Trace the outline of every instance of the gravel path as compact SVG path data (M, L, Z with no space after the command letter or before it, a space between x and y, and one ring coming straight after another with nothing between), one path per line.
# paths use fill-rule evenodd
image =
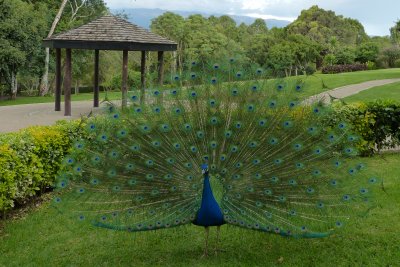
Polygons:
M56 121L65 119L68 120L79 118L82 116L87 116L91 111L95 114L101 112L101 108L92 108L93 101L74 101L72 104L72 116L68 117L63 116L64 112L63 111L57 112L54 111L54 103L48 103L32 104L8 106L0 106L0 132L13 132L26 127L36 125L53 125ZM314 99L319 99L323 98L327 103L330 99L329 95L336 98L343 98L371 88L377 86L383 85L400 81L400 78L396 79L375 80L357 84L344 86L317 95L311 98ZM63 110L63 102L61 106Z

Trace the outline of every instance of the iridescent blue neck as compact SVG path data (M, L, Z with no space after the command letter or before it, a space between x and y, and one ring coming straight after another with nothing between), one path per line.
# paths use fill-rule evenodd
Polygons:
M218 226L224 224L223 215L217 202L216 201L211 188L210 180L208 172L204 172L204 177L202 197L201 206L198 212L195 220L193 223L196 225L208 227L209 226Z

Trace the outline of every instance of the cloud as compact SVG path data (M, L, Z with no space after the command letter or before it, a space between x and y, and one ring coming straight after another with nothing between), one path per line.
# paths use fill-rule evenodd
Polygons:
M246 13L243 15L255 18L269 19L284 20L292 22L293 21L297 18L295 17L285 17L281 16L269 15L257 13Z

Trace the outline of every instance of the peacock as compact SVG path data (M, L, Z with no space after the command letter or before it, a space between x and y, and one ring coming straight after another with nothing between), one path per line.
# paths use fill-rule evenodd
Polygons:
M378 183L378 177L366 177L364 163L354 163L360 139L346 122L332 118L332 108L321 101L309 101L304 97L308 89L305 80L299 78L279 79L269 79L268 71L258 67L245 66L233 58L219 64L190 61L181 73L171 75L166 85L154 85L143 91L135 90L129 93L129 105L123 109L111 104L106 107L103 115L88 119L85 124L85 138L74 141L72 152L63 160L63 170L56 180L57 194L52 205L75 220L90 223L98 227L129 232L158 230L192 224L206 228L204 256L208 254L208 236L210 226L216 226L218 241L220 226L226 224L261 232L296 238L314 238L325 237L351 221L349 217L367 210L371 206L372 186Z

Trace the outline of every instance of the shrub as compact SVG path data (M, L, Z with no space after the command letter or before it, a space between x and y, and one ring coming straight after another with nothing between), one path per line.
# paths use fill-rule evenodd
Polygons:
M304 70L307 76L308 75L312 75L316 72L316 68L315 65L309 64L307 65L306 66Z
M0 135L0 211L4 212L12 208L17 204L21 204L34 195L43 191L46 187L50 187L54 183L55 177L60 168L63 157L69 152L72 142L76 139L85 138L83 135L83 126L81 121L75 121L71 122L63 122L53 126L46 126L32 127L22 130L17 133Z
M368 69L366 64L348 64L344 65L338 65L326 66L322 68L322 73L325 74L331 74L347 72L360 71L366 70Z
M357 144L360 153L365 156L374 154L374 153L383 149L395 147L400 144L400 104L392 101L375 101L375 102L352 104L353 105L335 105L335 115L330 118L330 124L335 125L341 121L344 120L351 124L354 132L361 137Z
M4 211L7 207L10 208L14 206L13 200L15 197L17 192L16 175L14 169L22 166L15 166L19 162L16 153L6 144L0 146L0 166L2 166L0 169L0 211Z
M395 69L396 68L400 68L400 59L397 59L394 64Z
M128 70L128 79L127 84L131 85L131 89L136 89L141 87L141 73L133 70ZM122 82L122 73L120 73L112 78L112 79L104 83L104 86L112 90L121 90Z
M369 61L365 64L367 65L367 69L369 70L373 70L377 69L377 66L375 62Z

